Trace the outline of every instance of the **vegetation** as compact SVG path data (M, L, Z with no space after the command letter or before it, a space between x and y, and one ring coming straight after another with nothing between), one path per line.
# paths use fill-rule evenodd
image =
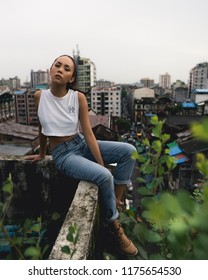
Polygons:
M146 148L146 153L136 153L132 156L140 162L141 177L137 179L143 186L138 189L142 196L141 203L142 205L141 218L138 223L134 210L130 209L120 214L120 221L123 225L127 234L137 246L139 250L139 254L133 259L155 259L172 260L176 259L184 260L188 259L197 260L208 259L208 226L207 222L208 210L208 159L201 153L196 155L196 166L204 179L198 185L193 192L180 188L176 192L172 192L165 184L165 178L169 172L175 168L175 164L168 154L168 150L165 146L166 140L167 142L170 136L162 133L164 121L159 121L156 115L150 120L153 126L152 131L155 139L151 142L147 138L143 140L143 144ZM201 139L208 141L207 128L208 124L206 120L203 124L195 124L191 127L193 134ZM115 256L106 253L105 259L115 259Z
M69 243L69 245L66 245L61 248L61 251L64 253L68 254L70 259L72 259L73 256L76 251L76 245L78 241L79 237L79 232L81 231L77 227L76 223L73 223L68 229L68 233L66 237L66 239Z
M46 251L47 251L48 245L41 249L41 242L43 234L42 227L42 221L41 217L38 217L37 220L25 219L22 224L14 225L7 218L6 220L8 210L13 196L13 188L11 179L10 175L6 182L3 184L2 189L5 198L4 202L0 201L0 230L1 236L0 243L0 247L4 249L5 259L18 259L22 260L27 259L42 259Z

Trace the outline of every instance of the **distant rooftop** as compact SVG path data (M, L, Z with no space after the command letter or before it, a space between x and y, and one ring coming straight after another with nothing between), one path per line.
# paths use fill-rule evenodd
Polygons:
M196 89L192 91L194 92L192 93L199 94L208 94L208 89Z
M15 96L16 95L20 94L24 94L26 92L25 88L24 90L18 90L14 91Z
M25 155L31 151L32 149L31 147L19 146L18 146L11 144L0 144L0 155L3 156L10 156L10 155L14 156L18 156Z
M38 136L38 127L32 126L28 126L12 122L8 122L4 123L0 123L0 134L12 136L24 139L33 140L37 138Z

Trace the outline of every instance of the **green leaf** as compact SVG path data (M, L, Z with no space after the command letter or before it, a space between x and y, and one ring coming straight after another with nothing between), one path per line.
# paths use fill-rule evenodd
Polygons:
M12 194L12 185L7 183L8 184L5 184L2 188L3 191L8 193L11 194Z
M151 195L152 193L145 187L139 187L137 190L138 193L144 196L147 195Z
M146 230L145 234L145 238L148 242L153 243L157 243L161 241L161 237L160 236L157 232L150 230Z
M158 117L156 114L154 117L153 115L150 119L150 123L154 125L158 124Z
M30 229L35 232L40 232L41 228L41 225L38 223L36 223L30 226L32 227Z
M74 240L74 236L72 232L69 232L66 237L66 238L69 242L73 242Z
M62 252L67 254L71 254L71 250L70 250L69 246L62 246L61 249Z
M52 220L56 221L57 220L62 216L57 212L54 212L52 215Z
M199 139L203 141L208 141L208 121L206 120L205 120L201 123L193 123L191 127L191 130L195 138Z
M27 257L37 258L37 260L40 255L40 249L35 247L29 247L24 251L24 255Z
M156 127L152 129L152 132L155 137L159 138L161 135L161 129L158 127Z
M156 140L152 142L152 145L151 145L154 150L159 154L161 153L162 149L162 145L161 141L157 140Z
M132 153L132 157L131 158L135 160L138 159L138 155L139 156L137 151L133 151Z
M142 140L143 144L146 146L150 146L150 142L149 142L148 138L146 138Z
M154 172L155 166L153 165L150 165L146 166L145 170L145 174L152 174Z
M168 134L163 134L162 133L161 138L162 143L164 143L170 139L170 135Z

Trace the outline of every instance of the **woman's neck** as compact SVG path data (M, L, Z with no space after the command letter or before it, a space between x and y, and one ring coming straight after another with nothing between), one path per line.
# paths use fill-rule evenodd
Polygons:
M63 86L58 85L58 86L52 84L50 88L52 94L57 97L62 97L66 95L67 94L67 90L65 85Z

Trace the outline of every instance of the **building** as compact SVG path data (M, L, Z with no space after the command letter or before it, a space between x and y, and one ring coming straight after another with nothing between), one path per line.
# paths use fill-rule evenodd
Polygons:
M149 78L143 78L140 80L140 84L141 83L143 87L150 88L154 86L154 80Z
M20 124L32 126L36 126L38 125L38 121L37 117L36 108L34 102L34 94L36 90L30 90L24 89L22 90L14 91L15 102L16 116L16 122Z
M171 87L171 76L167 73L163 74L165 75L160 75L159 78L159 86L163 88L164 89L170 89Z
M15 118L15 112L14 101L13 96L8 86L1 86L0 89L0 123L4 122L8 120L10 120Z
M103 88L93 87L91 93L91 107L97 114L104 115L106 114L109 115L121 117L121 87L119 86L111 86L113 87L109 87Z
M96 85L96 67L94 63L88 58L80 57L79 51L77 49L77 54L74 53L73 56L74 59L77 67L77 78L76 76L77 84L77 88L81 91L85 93L87 98L89 108L92 105L90 104L91 100L90 96L91 88Z
M16 75L14 78L4 79L2 78L0 81L0 88L6 86L11 90L16 90L21 88L20 80Z
M192 92L196 89L208 89L208 62L203 62L205 63L200 63L195 66L195 67L190 70L189 77L189 96L190 96Z
M12 122L5 122L0 124L0 155L24 155L30 153L34 153L34 152L38 147L39 146L38 127L35 127L23 125Z
M101 87L99 88L104 87L109 87L114 86L115 83L113 82L102 79L98 80L96 82L96 87Z
M149 113L150 114L156 111L155 98L155 93L153 89L147 88L138 88L140 89L135 89L133 93L134 105L134 121L137 125L137 123L142 121L142 120L145 115L145 113Z
M44 84L49 85L50 81L50 75L49 70L44 71L40 70L36 71L31 70L31 86L32 88L36 88L37 86L41 84L41 85Z
M172 93L172 97L173 101L177 102L178 103L183 102L188 99L188 86L182 81L178 80L172 84L172 88L173 92Z

